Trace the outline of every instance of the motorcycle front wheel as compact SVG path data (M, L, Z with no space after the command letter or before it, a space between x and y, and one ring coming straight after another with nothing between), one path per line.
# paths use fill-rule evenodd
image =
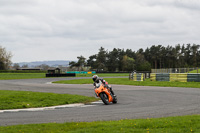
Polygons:
M100 97L104 104L107 105L109 104L109 100L107 94L105 93L100 93Z
M117 97L115 96L113 96L113 104L116 104L117 102Z

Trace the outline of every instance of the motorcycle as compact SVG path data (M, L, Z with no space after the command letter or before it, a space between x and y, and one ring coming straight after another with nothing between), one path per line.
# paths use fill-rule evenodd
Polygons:
M107 105L112 102L114 104L118 103L117 102L117 98L116 95L113 95L110 90L111 89L109 89L106 87L105 86L103 83L98 83L94 89L96 96L101 98L101 99L105 105Z

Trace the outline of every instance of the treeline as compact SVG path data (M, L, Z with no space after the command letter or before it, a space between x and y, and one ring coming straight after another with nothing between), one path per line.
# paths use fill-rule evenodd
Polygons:
M161 45L156 46L154 45L144 51L143 54L148 62L151 63L151 68L183 68L194 67L198 67L200 64L200 50L199 52L200 45L194 44L190 45L192 44L181 45L179 44L174 47L173 46L169 46L165 47Z
M131 49L125 49L127 50L116 48L115 48L111 51L106 50L102 47L100 48L98 53L94 55L91 55L88 60L82 56L76 57L78 58L78 62L70 62L70 67L77 67L80 69L79 70L84 68L84 66L89 66L92 70L101 71L131 71L135 70L140 71L149 71L152 69L169 68L173 68L198 67L200 64L200 53L199 49L200 45L194 44L186 44L181 45L179 44L174 46L172 46L168 45L167 47L160 45L153 45L149 48L143 49L142 48L136 51L132 51Z
M12 64L11 59L12 55L11 52L7 52L5 48L1 46L0 47L0 70L4 70L8 69L11 64Z

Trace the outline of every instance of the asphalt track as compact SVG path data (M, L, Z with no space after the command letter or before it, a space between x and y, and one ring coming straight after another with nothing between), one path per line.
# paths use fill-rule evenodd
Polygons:
M188 88L166 87L149 87L139 86L117 85L112 85L114 91L118 97L118 104L105 105L98 102L91 105L73 107L65 108L44 110L32 111L6 112L0 113L0 126L22 124L41 123L58 122L56 123L71 122L93 121L112 120L128 119L145 118L152 118L172 116L189 115L196 114L200 114L200 89L196 88ZM46 92L76 94L88 96L94 96L93 85L82 85L60 84L50 84L50 82L60 80L66 80L66 78L46 78L44 79L3 80L0 80L0 90L18 90L23 91ZM67 78L69 80L76 78Z

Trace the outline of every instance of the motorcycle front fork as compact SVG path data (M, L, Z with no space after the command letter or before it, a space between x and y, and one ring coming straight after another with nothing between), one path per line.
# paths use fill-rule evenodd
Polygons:
M112 89L112 87L108 88L110 89L110 93L113 95L115 95Z

